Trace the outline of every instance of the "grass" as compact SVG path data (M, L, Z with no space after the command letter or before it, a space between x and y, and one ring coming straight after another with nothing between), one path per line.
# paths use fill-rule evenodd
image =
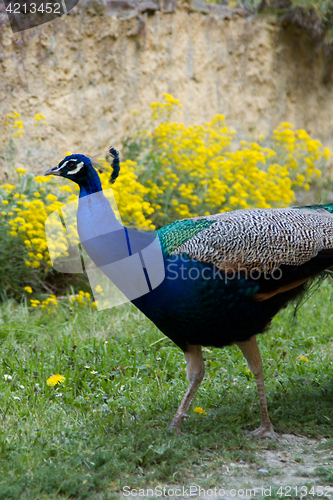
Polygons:
M184 435L174 436L168 427L186 386L184 356L180 350L131 305L98 313L87 308L80 310L63 305L52 315L7 301L0 309L0 409L0 499L7 500L88 498L93 499L111 499L126 485L133 487L171 483L188 483L197 471L206 487L217 485L215 469L241 460L261 465L257 454L268 442L246 438L247 432L259 426L260 416L255 383L239 350L234 346L222 350L205 349L206 376L197 394L188 419L183 424ZM271 419L278 433L294 433L307 436L333 438L332 315L332 284L327 282L301 307L295 320L292 305L274 318L270 331L259 339L264 365L268 401ZM47 378L58 373L66 377L64 382L54 387L47 386ZM330 469L319 470L323 485L332 480ZM208 415L198 415L192 410L196 406L202 407Z

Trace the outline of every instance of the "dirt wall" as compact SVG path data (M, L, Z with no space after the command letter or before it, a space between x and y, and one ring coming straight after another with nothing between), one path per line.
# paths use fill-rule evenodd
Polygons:
M143 4L130 3L134 0L88 0L66 16L44 25L18 34L12 34L4 14L0 14L1 47L0 52L0 150L8 143L8 132L4 124L6 114L15 111L19 112L27 129L24 136L28 137L35 113L43 113L47 121L45 136L51 164L67 151L97 154L104 153L110 144L119 147L121 140L134 126L133 108L137 111L136 119L149 117L149 103L160 99L164 91L181 100L182 108L179 118L187 123L202 123L212 118L216 113L224 113L229 125L236 129L241 137L254 138L262 134L268 135L280 121L289 121L299 128L303 128L326 145L333 147L333 86L331 74L331 62L315 44L303 33L281 27L274 16L252 16L242 11L220 6L209 6L199 0L175 4L174 0L163 0L163 5L150 1Z

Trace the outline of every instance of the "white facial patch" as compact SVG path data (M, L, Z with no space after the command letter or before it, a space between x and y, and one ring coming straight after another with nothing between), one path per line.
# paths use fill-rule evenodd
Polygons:
M72 171L68 171L67 175L72 175L78 173L84 165L84 164L85 163L82 162L78 163L76 168L73 170ZM68 162L61 166L64 167L67 163ZM71 161L73 160L68 160Z

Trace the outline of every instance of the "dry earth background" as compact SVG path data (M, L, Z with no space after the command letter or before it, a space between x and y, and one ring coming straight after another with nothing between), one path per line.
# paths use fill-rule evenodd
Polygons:
M13 35L4 12L4 5L0 3L0 123L1 129L7 113L14 111L20 112L27 131L32 126L34 113L43 113L47 120L47 159L51 165L67 151L80 152L94 155L104 153L111 144L119 148L122 139L133 126L134 116L131 112L136 109L140 118L148 118L150 102L161 99L162 93L166 92L181 100L183 106L179 118L187 124L208 122L216 113L224 113L229 126L234 127L241 136L254 139L261 134L267 135L282 121L289 121L299 128L305 128L311 136L322 141L324 145L333 147L333 81L332 72L333 60L324 54L315 41L296 28L283 28L274 16L254 16L242 10L207 4L199 0L159 0L159 4L150 0L142 3L132 0L84 0L68 15L40 27ZM0 138L0 151L9 139L5 132ZM36 171L40 168L36 161Z
M240 138L255 138L262 134L267 135L282 121L289 121L299 128L304 128L314 137L333 149L333 62L304 32L282 27L274 16L253 16L244 11L221 6L208 5L198 0L176 2L172 0L148 1L139 4L133 0L94 0L80 3L69 15L35 29L13 35L4 12L4 6L0 3L0 126L2 131L7 112L19 111L23 120L28 138L33 128L33 115L43 113L46 118L45 140L40 147L40 158L36 159L35 172L40 171L42 162L52 166L67 150L94 155L104 153L111 144L119 148L122 139L134 126L133 108L139 117L148 118L150 104L166 92L181 100L183 106L179 118L188 124L208 121L217 113L224 113L229 125L237 130ZM227 487L247 487L275 485L300 485L309 483L308 474L321 464L332 466L333 454L331 450L320 450L320 441L294 436L284 436L273 450L268 443L264 454L268 472L261 472L245 464L238 472L232 464L227 470L220 471ZM0 151L4 150L9 138L5 131L0 138ZM4 173L5 161L0 155L0 172ZM193 483L202 472L198 469L193 476Z
M217 484L225 490L225 494L215 497L221 500L231 500L235 498L244 498L251 500L258 498L291 499L306 499L331 498L333 494L333 484L329 485L316 475L316 470L322 466L333 469L333 450L326 446L326 439L317 440L288 434L279 435L279 442L269 443L257 454L265 465L260 467L248 464L242 461L236 464L232 463L218 471L212 466L211 471L205 477L216 476L216 472L220 474L219 480ZM193 485L198 484L201 474L199 466L193 475ZM313 485L315 492L320 492L319 485L323 485L323 495L307 494ZM207 491L200 497L205 500L213 497ZM237 494L238 490L248 490L246 494ZM236 495L231 489L236 490Z

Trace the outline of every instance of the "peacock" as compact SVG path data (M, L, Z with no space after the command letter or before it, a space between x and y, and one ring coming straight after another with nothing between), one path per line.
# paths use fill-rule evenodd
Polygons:
M156 326L184 352L186 361L186 373L189 384L170 427L178 432L204 376L204 363L201 346L221 348L234 343L240 348L256 381L261 413L261 426L251 433L257 437L278 438L268 415L261 358L256 339L257 334L264 333L275 314L292 300L304 293L310 283L333 265L333 204L276 209L249 209L178 220L159 229L157 233L165 276L155 288L149 281L147 271L154 266L154 255L141 261L148 284L147 290L139 296L133 292L139 279L134 268L131 283L122 284L121 272L106 270L117 268L113 264L152 244L154 239L149 234L128 229L118 221L109 201L104 195L98 173L90 158L80 154L67 155L57 166L48 170L45 175L61 176L78 184L80 189L77 217L78 232L82 245L92 260ZM110 153L113 157L111 183L115 181L119 173L119 153L111 147Z

